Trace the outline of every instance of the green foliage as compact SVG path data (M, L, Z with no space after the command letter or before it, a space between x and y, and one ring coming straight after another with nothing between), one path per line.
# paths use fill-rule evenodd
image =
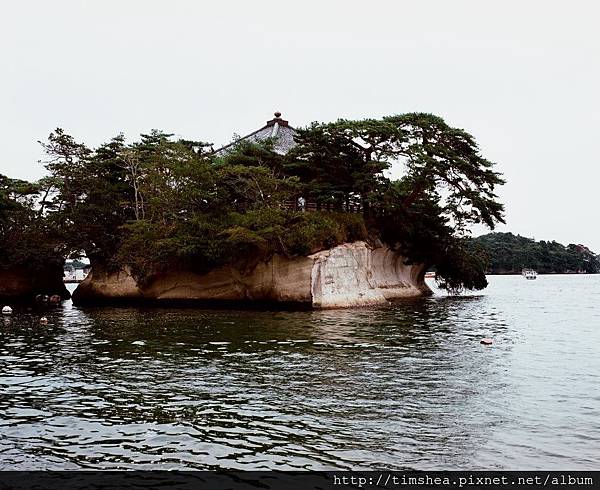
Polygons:
M305 213L276 208L261 208L242 213L235 211L219 215L217 220L200 215L191 220L182 221L168 226L145 220L135 221L124 226L126 232L116 259L118 263L129 265L136 277L142 281L162 272L178 267L201 273L222 265L235 265L239 267L251 267L259 261L268 259L275 253L289 256L304 255L348 241L367 239L367 234L362 217L358 215L319 212Z
M60 129L56 129L42 145L47 154L46 167L51 175L40 181L42 199L40 212L44 214L52 224L52 228L64 244L68 254L80 255L84 253L92 260L98 262L107 261L116 251L120 238L119 229L132 215L130 207L131 195L126 179L126 173L121 163L121 155L125 148L124 137L119 135L93 152Z
M329 248L345 242L359 240L366 240L368 235L364 221L360 215L343 213L313 212L315 213L296 213L289 223L284 240L286 250L293 255L307 255L321 249Z
M423 113L412 113L382 118L354 121L342 120L327 124L315 124L304 130L299 130L298 144L290 154L284 167L290 174L298 176L304 184L304 192L319 203L332 202L338 205L359 203L367 216L386 210L376 206L390 182L382 173L396 163L403 163L406 170L403 180L410 186L401 203L406 210L425 195L439 195L442 190L445 196L441 212L450 217L457 231L463 232L469 224L484 223L492 229L496 222L503 222L503 207L497 200L494 188L504 182L500 175L492 170L493 164L481 156L473 137L463 130L450 127L439 117Z
M47 219L35 208L39 189L37 185L0 175L0 269L19 268L27 270L30 274L35 274L62 263L62 250L60 242L52 231Z
M273 149L273 140L267 139L258 144L242 140L236 143L225 156L216 158L215 164L219 166L264 167L273 170L276 176L280 176L284 165L285 157L277 153Z
M416 201L409 210L400 205L389 207L390 213L377 218L377 227L380 231L383 241L394 246L413 263L422 263L435 266L439 285L455 295L465 289L483 289L488 285L485 276L486 256L482 250L472 246L469 240L453 234L453 230L449 223L449 219L443 215L442 209L434 198L422 198ZM388 193L404 195L402 183L390 187ZM398 198L391 201L398 202Z
M0 227L15 221L15 215L22 212L21 221L33 220L52 230L62 256L88 256L93 264L112 270L129 265L138 279L146 280L173 267L202 272L223 264L249 265L277 254L304 255L351 240L381 241L401 251L409 261L437 266L449 290L485 287L483 257L464 244L465 229L472 223L483 223L491 227L503 219L503 207L496 201L495 187L503 182L489 161L482 157L472 136L429 114L405 114L383 118L312 125L298 131L296 147L286 156L274 152L271 140L260 143L239 142L225 154L213 155L205 143L176 139L170 134L154 130L129 144L121 134L95 149L89 149L59 128L42 144L47 154L46 166L50 175L36 184L28 198L23 190L18 200L1 190L0 199L7 202L0 216ZM317 207L317 212L296 212L289 206L302 196ZM394 165L404 165L405 171L401 178L393 181L384 173ZM27 184L11 182L11 193ZM362 209L360 215L348 211Z
M492 233L472 239L474 243L485 249L490 258L487 269L491 274L521 273L523 268L532 268L541 273L574 273L578 272L593 273L600 273L600 258L583 245L570 244L566 246L556 242L541 241L537 242L533 239L524 237L510 233Z
M385 157L389 156L386 150L389 144L384 138L389 134L385 131L395 132L389 125L377 120L354 121L341 120L330 124L319 124L315 123L308 128L299 130L296 140L298 145L288 154L283 169L289 174L297 176L303 184L302 193L308 198L315 201L318 206L329 204L340 210L346 205L360 205L367 213L372 198L377 189L384 181L383 172L390 164Z
M498 202L495 192L495 187L505 182L498 173L493 171L493 163L482 157L474 138L464 130L451 127L441 118L430 114L420 113L411 113L383 118L385 122L393 125L399 130L402 136L396 147L397 154L405 158L407 169L406 178L411 184L412 189L403 204L409 206L425 192L438 192L443 189L447 195L443 207L444 213L450 217L458 230L463 231L467 224L482 223L493 229L496 222L503 222L503 205Z
M450 244L445 250L436 264L436 277L439 286L454 294L459 294L463 289L476 290L480 290L486 288L488 283L485 274L485 270L488 259L486 252L482 248L474 246L467 240L457 240Z

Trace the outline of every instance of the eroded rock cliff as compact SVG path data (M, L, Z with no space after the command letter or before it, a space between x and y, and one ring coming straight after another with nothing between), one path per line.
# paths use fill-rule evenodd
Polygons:
M213 301L268 302L300 304L317 308L333 308L384 304L393 299L419 296L431 293L424 281L425 268L421 265L406 265L402 256L386 247L373 248L361 241L341 245L306 257L290 258L277 255L266 262L261 262L250 270L243 270L233 267L221 267L202 275L186 271L173 271L155 276L145 285L138 284L127 268L113 274L96 269L80 284L73 295L74 302L78 304L123 301Z
M319 252L311 256L314 261L311 273L311 295L313 307L332 308L384 304L393 299L421 296L432 293L424 281L425 267L419 264L406 266L404 257L386 247L369 248L363 241L344 244L329 250Z

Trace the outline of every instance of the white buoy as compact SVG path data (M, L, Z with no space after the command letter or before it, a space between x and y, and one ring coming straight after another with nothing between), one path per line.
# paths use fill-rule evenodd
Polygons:
M7 315L11 315L13 310L12 309L10 306L4 306L2 309L2 314Z
M41 325L42 324L48 324L48 318L46 317L41 317L39 321Z

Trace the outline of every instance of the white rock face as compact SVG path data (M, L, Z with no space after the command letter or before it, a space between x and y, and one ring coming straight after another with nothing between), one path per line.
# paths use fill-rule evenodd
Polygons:
M312 305L317 308L335 308L384 304L393 299L421 296L431 292L424 282L425 268L421 265L405 265L402 256L386 247L370 248L363 242L355 242L341 245L326 251L319 252L311 256L314 260L311 282Z
M73 298L76 303L117 300L187 301L191 300L258 301L286 302L308 304L315 308L337 308L385 304L392 299L421 296L431 292L424 282L424 267L420 265L404 265L402 256L386 247L371 248L363 241L341 245L306 257L289 258L278 255L248 271L241 271L233 267L221 267L202 275L186 271L174 271L156 276L150 283L142 287L138 284L127 269L114 273L91 272L75 291Z

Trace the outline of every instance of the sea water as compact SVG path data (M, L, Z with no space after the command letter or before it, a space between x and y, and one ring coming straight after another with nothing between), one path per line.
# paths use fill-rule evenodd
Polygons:
M519 276L489 277L490 287L479 293L450 297L438 291L433 297L400 302L381 308L291 312L145 308L76 308L69 301L52 310L16 310L12 316L0 319L0 469L209 469L218 468L255 469L597 469L600 462L600 276L540 276L533 282ZM490 347L479 343L484 336L494 340ZM38 324L42 314L50 319L48 325Z

